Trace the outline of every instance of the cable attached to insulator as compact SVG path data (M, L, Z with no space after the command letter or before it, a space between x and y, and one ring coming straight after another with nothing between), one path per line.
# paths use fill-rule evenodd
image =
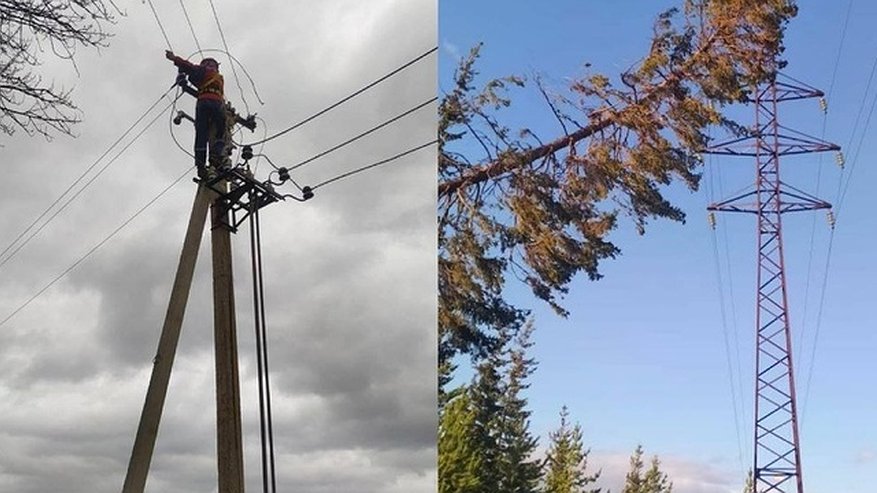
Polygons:
M249 197L251 256L253 279L254 321L257 355L257 368L259 393L261 453L263 480L263 493L276 493L275 457L274 453L273 428L267 342L265 327L265 312L263 276L261 258L261 236L258 210L255 194L251 191Z

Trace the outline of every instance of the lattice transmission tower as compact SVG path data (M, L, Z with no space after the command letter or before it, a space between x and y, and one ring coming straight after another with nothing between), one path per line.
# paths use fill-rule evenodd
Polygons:
M704 153L755 158L756 180L752 190L708 206L708 211L739 212L754 214L757 218L756 333L756 357L754 413L754 492L759 493L803 493L799 432L783 244L782 218L785 213L826 209L832 226L831 204L783 182L780 177L780 157L785 156L830 151L840 151L840 147L793 130L780 124L777 110L779 103L819 97L824 110L823 92L778 73L769 81L755 88L748 101L755 107L755 121L747 135L710 146ZM838 161L842 164L842 155L838 152Z

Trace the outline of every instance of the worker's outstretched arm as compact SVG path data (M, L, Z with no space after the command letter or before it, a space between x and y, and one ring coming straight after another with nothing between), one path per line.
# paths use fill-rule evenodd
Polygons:
M171 61L185 73L190 73L199 67L197 65L193 64L184 59L180 57L175 55L172 51L166 49L165 55L167 59Z

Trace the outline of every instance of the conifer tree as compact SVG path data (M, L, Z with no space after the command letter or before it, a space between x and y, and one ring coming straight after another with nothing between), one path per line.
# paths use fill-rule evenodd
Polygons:
M483 491L481 480L481 470L483 451L479 449L480 442L471 439L471 434L474 428L475 416L468 393L463 388L444 408L440 417L438 440L438 493L479 493Z
M502 450L500 445L498 420L502 411L503 389L502 373L504 364L502 351L497 351L489 356L478 365L474 379L469 391L474 420L469 439L477 444L481 462L479 470L480 484L484 493L490 493L499 492L499 483L501 475L500 468ZM500 348L504 348L507 341L500 340Z
M531 322L521 326L507 326L497 335L497 349L477 365L476 374L468 387L449 393L448 402L440 411L439 448L439 488L442 493L536 493L541 474L541 463L533 456L538 442L529 429L530 412L527 408L527 401L523 394L529 385L526 381L535 369L535 361L526 354L532 344L529 339L534 327Z
M747 475L743 490L743 493L755 493L754 482L753 474L751 468L747 474Z
M649 468L644 473L643 450L640 444L631 456L630 463L630 469L625 478L625 483L622 493L672 493L672 484L669 480L668 476L660 470L660 462L657 456L653 457Z
M708 143L707 126L720 124L741 135L747 130L721 115L722 105L745 100L752 86L773 77L778 66L775 57L783 51L783 29L797 11L793 0L679 0L685 8L660 14L655 24L651 45L641 62L615 78L593 72L572 80L568 89L549 101L545 116L558 119L557 134L537 136L527 129L515 130L503 124L501 110L512 103L506 89L524 85L523 78L509 77L476 84L478 47L461 62L453 87L439 104L438 244L439 248L439 366L444 384L454 356L462 353L481 359L494 349L496 331L526 317L526 311L510 303L504 296L505 279L516 278L528 285L535 297L548 303L560 316L568 314L562 301L574 276L581 273L593 280L601 278L600 263L621 253L608 236L626 216L642 234L649 219L684 220L684 213L663 195L666 186L674 182L696 190L700 165L698 154Z
M536 366L535 360L527 354L532 344L530 338L534 327L532 321L528 321L516 334L504 334L503 339L509 339L512 343L507 351L502 394L498 419L496 419L498 443L500 449L499 466L499 492L508 493L535 493L541 476L541 464L533 456L539 440L532 435L529 429L531 411L527 409L527 399L521 394L529 387L528 378L535 370Z
M567 407L563 406L560 415L560 426L554 431L549 434L550 444L546 457L543 493L600 493L601 488L588 488L599 478L600 472L590 475L586 473L589 450L584 448L581 426L577 424L571 427L568 420L569 414Z

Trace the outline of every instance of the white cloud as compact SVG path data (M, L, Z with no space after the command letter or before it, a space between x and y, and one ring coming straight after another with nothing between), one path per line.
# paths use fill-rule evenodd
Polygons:
M659 454L660 467L668 476L673 485L673 493L736 493L742 490L744 478L738 478L727 466L693 458ZM621 491L627 474L630 468L630 456L633 451L623 452L593 450L589 457L589 467L591 471L601 470L601 477L597 485L615 491ZM645 448L643 458L647 468L654 452Z

